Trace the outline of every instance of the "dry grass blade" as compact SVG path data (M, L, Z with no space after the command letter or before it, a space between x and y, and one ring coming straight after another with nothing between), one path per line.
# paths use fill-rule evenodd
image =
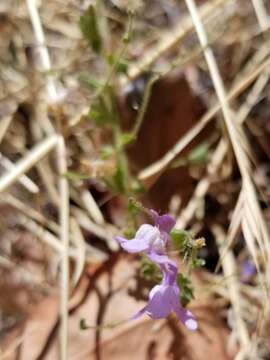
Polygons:
M85 264L86 254L86 247L85 240L83 236L82 232L77 222L74 218L71 218L71 220L70 225L73 236L73 242L77 249L77 258L76 267L73 276L72 281L72 285L74 288L77 284L83 272Z
M66 155L66 151L65 144L63 137L60 137L57 145L58 157L59 181L60 202L59 207L60 235L62 245L61 262L61 271L60 286L61 292L60 313L61 317L60 340L60 360L67 360L68 344L68 311L69 289L69 188L68 181L64 175L67 171Z
M249 347L250 343L249 335L247 327L243 318L243 311L241 297L238 280L236 279L237 269L235 259L233 254L229 249L225 255L222 259L222 266L224 274L227 279L226 283L227 283L228 288L236 322L236 333L242 348L246 348ZM219 247L220 254L224 253L224 245L226 237L221 227L215 224L212 228L214 234Z
M263 31L267 30L270 24L269 17L265 8L263 0L252 0L252 3L258 19L258 21L262 30Z
M148 166L144 169L138 174L138 178L143 181L144 181L151 177L162 173L176 156L178 156L183 149L201 132L209 121L213 119L216 114L220 111L222 105L218 104L212 108L199 120L197 124L190 129L188 133L181 138L174 146L171 150L170 150L160 159L154 163ZM229 93L227 97L227 102L235 98L241 94L258 76L262 72L270 66L270 58L267 58L262 64L258 66L249 73L242 78L238 82Z
M136 63L131 64L129 71L129 79L133 79L137 77L142 73L150 68L153 63L164 55L178 45L181 40L189 33L195 29L193 23L189 17L187 17L172 31L167 34L163 35L157 46L152 49L148 50L146 54ZM216 0L211 3L207 3L201 7L201 11L200 12L203 19L207 21L211 17L217 16L216 12L220 13L222 6L228 3L232 2L232 0Z
M227 127L228 132L237 161L242 178L242 182L243 196L249 201L255 202L256 206L253 206L253 214L259 219L257 226L261 227L261 226L265 227L263 216L260 207L259 207L255 189L251 179L251 169L248 157L246 155L245 148L242 143L246 144L246 140L241 127L235 125L232 120L232 112L229 106L224 86L217 65L213 52L209 46L208 48L208 43L207 36L194 1L192 0L185 0L194 23L201 45L205 49L204 52L205 56L218 98L220 102L222 111L224 116L224 120ZM256 232L256 239L263 253L265 254L265 247L269 248L270 242L269 236L261 236L262 234L266 235L265 230ZM239 137L243 138L243 140L239 142Z
M94 234L100 238L105 240L109 248L113 251L117 251L119 248L118 243L113 239L113 235L116 235L117 232L115 228L107 226L101 226L91 221L84 211L83 211L79 208L75 206L71 206L71 212L73 215L77 220L80 226L86 230Z
M104 218L102 214L91 193L87 190L83 190L81 193L81 198L86 210L87 210L92 219L98 224L101 225L105 223Z
M18 177L18 182L20 182L29 192L33 193L37 193L39 192L39 188L28 176L24 175L22 175L19 179ZM6 170L10 170L14 169L15 165L7 158L0 153L0 163Z
M246 100L240 108L235 116L236 122L242 124L246 119L251 110L256 103L258 98L265 87L268 81L269 77L269 71L267 68L259 77L256 81L249 93ZM206 180L209 176L204 177L206 178L201 179L196 188L194 192L193 196L190 200L188 205L182 212L179 216L177 220L177 225L181 227L185 227L192 217L195 211L196 207L196 199L198 199L198 195L202 198L206 193L210 185L210 180ZM216 173L222 163L228 148L228 144L222 138L216 149L212 155L211 160L207 167L208 172L210 176ZM249 156L250 154L249 149L246 150ZM204 185L204 184L208 183L208 186Z
M26 0L27 5L33 28L37 44L40 57L41 64L41 69L47 73L47 80L46 84L48 93L52 101L54 101L57 99L58 95L54 78L54 74L50 73L51 67L51 63L48 50L45 44L45 38L42 26L38 12L36 4L36 0Z
M223 258L225 256L228 250L232 248L233 241L234 241L241 227L241 223L243 215L243 200L244 202L243 196L243 192L241 191L238 197L238 199L235 207L234 208L233 213L231 217L230 224L226 240L226 244L223 244L223 250L221 254L220 255L219 260L216 266L215 271L216 273L219 269Z
M251 179L251 167L247 153L247 141L241 127L234 123L232 119L233 113L229 105L224 86L217 64L214 54L208 43L207 35L199 15L197 7L194 0L185 0L194 23L201 46L204 48L204 54L222 111L224 120L241 175L242 179L242 195L244 199L244 210L242 213L242 229L247 245L256 265L259 271L259 265L257 260L256 247L257 243L264 258L264 265L267 266L270 252L269 251L270 241L262 212L258 202L256 191ZM241 350L245 349L247 344L240 339ZM264 289L264 283L262 275L259 272L259 278ZM268 293L266 290L264 293L267 305L268 303ZM268 280L267 273L265 278ZM227 254L221 260L225 259Z
M198 135L203 129L211 118L210 116L204 116L187 134L182 137L178 143L176 143L174 147L158 161L140 172L138 176L139 180L143 181L148 178L164 170L179 153Z
M10 124L12 120L12 115L8 115L6 116L1 119L0 126L0 145L1 143L3 138L4 138L6 131L7 131Z
M249 251L252 256L253 260L258 272L259 282L261 287L263 291L263 302L265 309L264 309L267 313L269 310L269 292L268 287L264 279L266 279L265 278L260 269L260 265L258 259L259 258L257 249L256 244L256 239L253 231L252 226L253 225L248 222L248 217L243 215L241 225L244 237Z
M8 187L13 183L32 167L35 165L46 155L55 147L58 141L58 135L52 135L38 144L37 144L25 157L17 162L13 168L5 173L0 179L0 192L4 191Z
M198 203L203 199L210 185L210 180L206 177L201 180L200 181L196 187L191 199L190 200L188 204L183 210L178 218L177 217L176 226L179 228L185 228L193 216L195 212L198 207Z
M47 228L56 234L59 233L59 228L58 224L42 215L40 212L33 208L29 206L14 196L8 193L1 196L0 197L0 201L5 203L11 206L15 209L19 211L26 216L39 223Z
M61 254L63 249L61 244L59 241L53 234L46 230L41 226L31 219L22 214L17 216L17 222L21 225L23 226L31 232L41 240L48 245L53 249L59 253Z

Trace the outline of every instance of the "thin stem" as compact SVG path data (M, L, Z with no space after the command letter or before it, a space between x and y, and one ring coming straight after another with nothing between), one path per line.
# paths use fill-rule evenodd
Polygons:
M63 248L62 254L61 267L61 276L60 280L61 290L61 301L60 308L61 320L60 343L60 360L67 360L68 340L68 310L69 288L69 261L68 257L69 249L69 190L68 181L64 175L67 171L66 154L66 150L64 141L63 137L60 137L57 146L58 158L59 180L60 204L60 220L59 218L60 226L60 237Z
M143 122L144 117L147 109L152 91L153 86L155 83L160 77L159 75L154 75L148 82L146 86L143 98L142 104L139 111L137 118L136 118L134 127L131 133L134 138L136 139L138 135L140 129Z

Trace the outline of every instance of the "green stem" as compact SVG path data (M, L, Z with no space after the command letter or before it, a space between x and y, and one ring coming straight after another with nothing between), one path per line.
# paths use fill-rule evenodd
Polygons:
M135 121L135 124L131 133L135 140L137 138L139 131L143 122L144 117L147 109L152 91L153 86L155 83L160 77L160 75L159 74L155 74L148 82L146 86L143 98L142 104L140 108L139 112Z

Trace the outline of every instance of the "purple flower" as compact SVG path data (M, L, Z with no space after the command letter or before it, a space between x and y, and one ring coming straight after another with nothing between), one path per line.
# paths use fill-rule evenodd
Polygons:
M149 296L149 301L147 305L137 313L133 317L133 319L137 319L145 313L154 319L159 319L167 317L170 313L174 312L177 316L180 321L190 330L196 330L198 326L197 322L193 314L188 310L184 309L181 305L179 301L180 295L180 291L177 285L176 281L177 269L176 265L172 261L169 265L165 262L163 269L163 280L161 284L156 286L150 291Z
M175 226L176 222L174 218L168 214L163 215L159 215L155 210L151 209L150 212L154 220L155 224L155 226L159 229L161 233L168 235L174 226Z
M256 273L256 267L254 263L252 261L246 260L241 265L241 267L240 278L242 282L247 282L251 280Z
M152 216L155 222L155 226L148 224L144 224L140 227L136 233L134 238L130 240L117 236L116 239L120 244L124 250L130 253L145 252L150 255L153 252L157 254L165 254L167 244L169 238L169 234L171 230L175 224L175 220L169 215L165 215L159 216L154 210L150 210Z
M119 236L115 238L120 244L123 249L130 253L144 252L149 258L159 266L163 274L163 279L160 285L155 285L149 294L149 301L147 305L131 318L136 319L145 313L154 319L159 319L167 317L172 311L176 314L178 318L189 330L197 330L197 322L193 314L189 311L183 308L180 303L180 291L177 282L177 267L176 263L167 257L166 250L170 236L170 232L175 225L175 221L170 215L166 214L160 216L155 210L149 210L154 221L154 226L149 224L144 224L140 226L133 239L129 240Z

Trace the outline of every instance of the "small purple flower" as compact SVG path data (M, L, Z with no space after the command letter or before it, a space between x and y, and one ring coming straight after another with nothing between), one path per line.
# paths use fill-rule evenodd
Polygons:
M160 231L163 235L168 235L173 228L175 226L176 222L174 218L168 214L163 215L159 215L155 210L151 209L150 212L154 220L155 224L155 225Z
M175 273L175 263L174 266L170 266L166 269L163 268L163 280L161 284L156 286L150 291L149 296L149 301L147 305L137 313L133 317L133 319L137 319L145 313L154 319L159 319L167 317L170 313L174 312L177 316L180 321L190 330L196 330L198 326L197 322L193 314L188 310L184 309L179 302L180 292L176 282L177 269Z
M116 237L116 239L120 244L124 250L130 253L145 252L149 254L153 252L159 254L165 254L167 244L169 238L169 234L171 230L175 224L175 220L169 215L165 215L159 216L154 210L150 210L152 216L155 222L155 226L148 224L143 224L138 230L135 235L135 238L129 240L119 236Z
M251 280L256 273L256 268L255 264L251 261L249 260L245 260L241 265L241 267L240 278L242 282L247 282Z
M163 279L160 285L155 285L149 294L149 301L147 305L131 318L136 319L145 313L154 319L159 319L167 317L172 311L176 314L178 318L189 330L197 330L197 322L193 314L189 311L183 308L180 303L180 291L177 282L177 264L169 258L166 253L166 250L170 236L170 232L175 225L175 221L170 215L166 214L160 216L155 210L150 210L150 213L156 225L144 224L140 226L133 239L129 240L119 236L115 238L120 244L123 249L130 253L144 252L149 258L159 266L163 274Z

